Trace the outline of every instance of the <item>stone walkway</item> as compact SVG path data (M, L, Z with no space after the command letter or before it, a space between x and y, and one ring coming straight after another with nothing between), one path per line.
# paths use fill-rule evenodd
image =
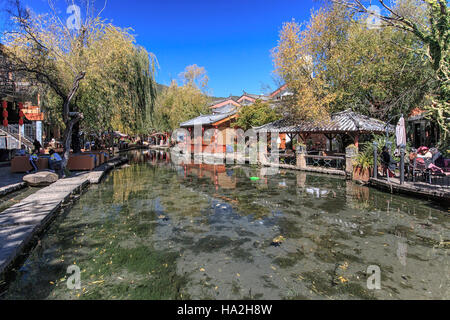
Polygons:
M91 183L99 183L106 172L121 164L126 162L127 158L114 159L94 171L81 173L73 177L59 180L53 184L40 190L13 206L0 213L0 275L7 270L26 247L37 233L44 229L55 216L62 205L71 200L71 195L79 193Z
M10 172L11 168L10 166L5 166L7 167L0 167L0 188L15 184L22 182L22 179L25 174L19 173L12 173Z
M19 203L5 210L0 216L0 274L11 264L29 242L36 233L45 228L47 224L54 216L63 203L69 199L70 195L80 190L89 184L88 175L85 174L77 177L60 180L48 187L40 190L23 200Z
M26 183L22 182L23 177L25 174L16 173L12 173L10 172L11 168L8 166L4 167L0 167L0 196L3 196L12 192L22 189L26 187Z

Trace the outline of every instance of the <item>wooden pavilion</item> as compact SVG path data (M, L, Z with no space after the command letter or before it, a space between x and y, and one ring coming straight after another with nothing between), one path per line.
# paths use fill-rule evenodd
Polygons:
M386 130L393 131L392 127L381 120L369 117L352 111L349 109L342 112L335 113L331 115L330 119L318 122L307 121L295 122L291 119L285 118L254 129L259 133L278 134L279 136L286 135L292 140L297 136L305 145L309 139L320 134L330 141L331 147L331 141L339 135L344 135L350 137L352 142L358 147L362 135L371 134L385 134Z

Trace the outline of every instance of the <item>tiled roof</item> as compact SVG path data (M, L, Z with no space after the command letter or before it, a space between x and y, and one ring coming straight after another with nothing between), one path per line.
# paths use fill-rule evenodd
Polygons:
M237 107L231 103L214 109L212 110L213 112L213 114L220 114L229 113L237 110Z
M296 123L291 119L285 118L254 129L258 132L270 132L293 133L346 133L350 132L367 133L385 133L387 124L383 121L356 113L350 110L348 110L333 114L332 113L330 121L317 122L305 121ZM389 130L393 130L392 126L389 126Z
M180 124L180 127L191 127L197 125L211 125L217 122L225 119L236 114L238 112L236 111L231 111L233 112L226 113L212 114L206 115L202 115L196 118L187 121Z
M232 100L237 103L237 100L241 97L233 96L229 96L231 97L223 98L219 98L213 101L208 105L211 107L212 107L218 104L225 102L229 100Z

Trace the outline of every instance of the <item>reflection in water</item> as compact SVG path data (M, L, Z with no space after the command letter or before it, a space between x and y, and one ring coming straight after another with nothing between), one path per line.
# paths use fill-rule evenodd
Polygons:
M107 299L205 299L343 299L408 299L450 299L448 273L449 221L448 212L443 208L437 208L424 201L384 193L335 177L282 170L275 175L263 168L248 166L173 164L169 155L161 152L130 152L131 165L112 173L102 185L92 187L69 212L58 218L18 273L4 298ZM70 292L65 285L66 267L74 262L82 269L82 290ZM372 291L367 288L367 268L374 265L381 268L381 290Z
M399 240L398 243L397 256L400 262L403 266L406 266L407 256L407 246L406 239L401 239L403 240Z

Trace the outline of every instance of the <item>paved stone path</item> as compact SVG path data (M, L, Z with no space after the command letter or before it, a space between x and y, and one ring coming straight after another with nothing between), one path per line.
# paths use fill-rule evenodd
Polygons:
M91 183L99 183L106 172L121 164L127 162L126 158L114 159L94 171L85 173L80 173L73 177L59 180L53 184L36 192L13 206L0 213L0 275L11 266L11 265L26 247L37 233L44 229L56 214L60 208L62 204L68 202L72 195L80 192Z
M70 199L70 195L80 190L89 184L88 177L88 173L77 177L60 180L50 186L40 190L23 200L19 203L5 210L0 216L0 274L12 263L36 233L45 228L63 203Z
M11 167L7 166L5 167L0 167L0 188L2 188L22 182L22 179L25 174L14 173L10 173Z
M20 182L18 183L12 184L2 187L0 187L0 197L22 189L26 187L28 185L24 182Z

